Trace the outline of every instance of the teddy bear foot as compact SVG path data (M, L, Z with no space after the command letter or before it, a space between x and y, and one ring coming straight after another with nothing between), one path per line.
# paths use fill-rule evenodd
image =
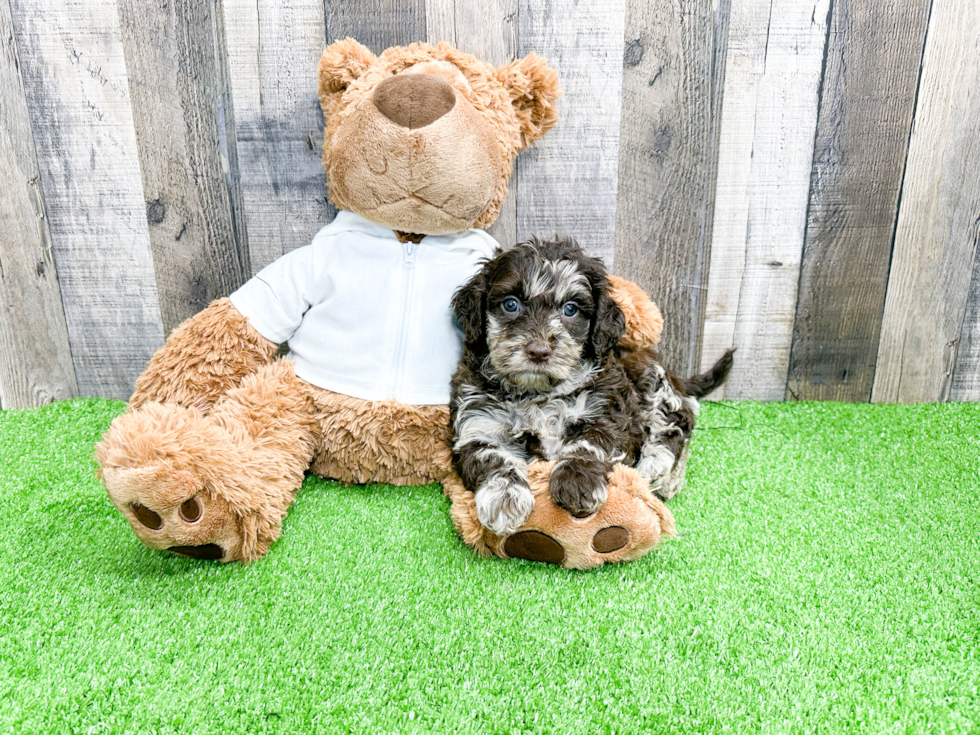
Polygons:
M211 444L211 451L227 463L234 455L234 447L230 445L230 437L222 437L200 412L173 405L148 404L144 409L118 417L96 451L100 472L111 501L129 522L134 533L146 546L190 557L228 562L243 559L242 523L227 500L214 494L196 468L198 464L186 447L194 444L194 436Z
M201 481L191 473L161 464L139 468L103 468L102 475L109 496L116 508L127 518L134 533L146 546L194 558L227 562L239 560L242 542L233 514L227 504L207 494Z
M497 540L496 554L503 556L541 561L576 569L589 569L606 563L628 561L638 558L657 546L663 537L674 535L674 520L669 510L651 494L647 481L634 469L617 464L608 479L608 499L595 513L576 517L552 501L549 488L552 471L551 462L530 465L530 485L535 498L535 509L523 527L515 533Z
M530 487L535 505L524 524L513 533L497 536L480 523L473 494L465 489L458 477L447 478L443 488L452 501L451 512L454 524L465 542L470 545L481 555L520 558L560 565L566 568L589 569L606 563L630 561L638 558L657 546L663 537L675 535L674 519L668 508L651 493L647 480L632 468L617 464L608 479L606 502L593 514L578 519L556 504L550 495L549 484L553 462L533 462L529 468Z

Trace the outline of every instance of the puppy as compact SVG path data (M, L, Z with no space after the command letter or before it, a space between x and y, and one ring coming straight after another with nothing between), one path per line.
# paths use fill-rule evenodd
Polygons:
M451 385L450 428L454 467L467 488L474 492L478 516L484 527L503 537L522 526L535 505L528 483L528 463L536 459L554 460L549 492L556 503L579 518L593 514L605 503L607 478L615 462L628 464L650 479L654 491L665 500L680 490L688 445L700 404L695 400L722 384L733 362L730 351L707 373L679 381L662 368L653 349L625 350L616 347L625 330L625 316L608 295L606 272L600 260L587 256L572 240L529 241L497 255L454 295L452 305L464 336L464 353Z

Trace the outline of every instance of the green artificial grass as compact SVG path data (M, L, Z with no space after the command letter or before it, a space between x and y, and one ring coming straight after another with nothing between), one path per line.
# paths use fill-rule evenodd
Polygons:
M0 733L542 732L569 733L980 732L980 405L877 406L836 404L707 404L695 439L686 489L670 503L681 534L638 562L579 573L531 562L477 559L455 536L439 487L348 487L309 478L285 523L284 535L264 560L248 567L187 559L143 548L110 504L94 475L93 445L123 404L86 398L36 410L0 412Z

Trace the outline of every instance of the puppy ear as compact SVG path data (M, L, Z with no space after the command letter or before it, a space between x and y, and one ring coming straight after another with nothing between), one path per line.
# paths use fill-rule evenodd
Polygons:
M485 339L485 330L486 294L488 283L484 268L456 291L452 300L452 306L458 324L463 332L466 345L473 346L482 343Z
M594 291L598 293L596 313L593 318L588 346L592 357L599 360L605 357L619 342L626 330L626 323L624 314L617 304L612 300L606 291L605 284L601 282Z
M336 42L325 48L318 65L319 89L319 96L325 117L329 117L333 112L341 96L350 84L366 71L376 58L370 50L352 38L348 38Z
M510 63L499 68L496 73L498 78L508 90L520 124L520 133L519 150L524 150L534 141L540 138L556 124L558 117L556 102L561 94L557 72L548 66L545 61L533 52L522 59Z

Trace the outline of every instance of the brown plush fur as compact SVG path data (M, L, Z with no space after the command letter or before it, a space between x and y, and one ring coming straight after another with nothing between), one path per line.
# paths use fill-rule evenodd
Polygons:
M402 485L442 482L451 467L450 451L446 439L448 428L448 405L413 406L391 401L368 401L309 386L321 432L322 441L314 456L311 471L318 476L335 478L344 482L361 484L374 482Z
M275 359L278 346L260 336L227 299L220 299L176 329L139 378L128 412L115 420L96 451L100 472L111 499L146 546L197 556L247 562L260 558L280 534L282 520L306 471L348 482L442 483L450 490L457 485L447 443L448 407L364 401L317 388L295 377L291 361ZM513 157L556 124L557 75L533 54L497 69L444 44L392 48L378 57L349 38L327 47L320 62L320 99L327 121L323 153L333 202L394 229L407 240L492 224L506 193ZM371 97L380 82L400 72L432 74L435 83L405 87L445 96L444 82L452 88L453 105L431 123L419 128L397 125L378 110ZM642 293L623 288L612 295L630 318L647 319L656 309ZM395 118L412 122L428 103L411 95L403 103L389 99L382 104ZM659 336L659 327L634 325L639 340ZM466 146L486 154L474 164L459 157Z
M455 526L462 539L483 556L495 555L505 558L510 557L508 540L525 533L539 533L554 540L563 555L561 560L544 558L530 550L521 550L520 557L559 563L566 568L589 569L610 562L621 562L636 559L659 544L663 536L675 536L674 518L668 508L650 492L648 482L634 469L621 465L615 466L608 482L608 498L598 512L586 518L575 518L555 503L550 497L548 481L554 462L534 462L529 467L530 488L535 500L534 510L518 533L506 538L496 536L482 526L478 519L474 494L466 489L456 476L445 483L445 491L452 501L451 514ZM613 529L626 539L622 546L602 554L595 547L596 534Z
M196 408L152 402L116 418L97 450L96 456L110 499L129 521L135 533L149 547L163 549L214 544L221 548L223 561L259 559L279 535L282 520L321 440L308 385L294 375L290 361L278 360L249 375L206 415ZM205 510L197 521L188 523L178 516L181 504L197 497ZM164 521L156 530L139 521L138 506L149 509Z
M136 381L136 389L129 402L129 410L137 410L150 401L175 404L207 411L242 380L273 360L279 347L257 333L226 297L216 301L196 316L186 320L175 329L167 343L154 354L145 370Z
M610 275L606 277L610 283L609 295L617 304L623 312L626 320L626 331L618 344L625 349L638 349L655 346L660 341L663 329L663 317L657 305L649 299L645 292L637 285L618 277Z

